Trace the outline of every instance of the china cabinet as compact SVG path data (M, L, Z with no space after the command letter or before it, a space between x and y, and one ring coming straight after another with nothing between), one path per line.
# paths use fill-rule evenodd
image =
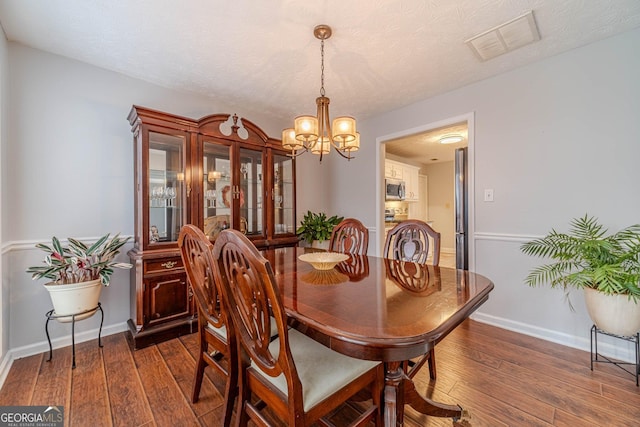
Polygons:
M134 137L135 187L135 244L129 255L133 265L131 283L131 319L127 322L133 347L138 348L196 330L196 312L177 244L180 228L186 224L198 225L213 242L222 229L233 228L242 231L260 248L296 245L298 240L295 234L295 161L282 149L280 140L270 138L258 127L247 119L219 113L195 120L134 105L128 117Z

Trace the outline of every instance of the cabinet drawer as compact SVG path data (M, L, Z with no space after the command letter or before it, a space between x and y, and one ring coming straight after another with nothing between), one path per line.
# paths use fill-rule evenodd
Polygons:
M171 257L148 260L143 261L143 274L171 271L178 270L183 268L182 258L178 256L179 257Z

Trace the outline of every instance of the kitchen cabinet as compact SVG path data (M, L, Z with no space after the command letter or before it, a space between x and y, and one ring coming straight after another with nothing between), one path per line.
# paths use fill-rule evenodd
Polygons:
M403 178L403 168L402 164L391 160L385 160L385 177L388 178L402 180Z
M403 165L403 180L405 181L405 185L406 195L405 200L411 202L419 202L419 167L408 165Z
M419 190L418 188L419 180L418 176L420 167L410 165L392 160L387 159L385 162L385 178L397 179L405 182L405 201L415 202L419 201Z
M216 114L195 120L134 105L128 117L134 137L135 240L133 248L128 254L134 267L131 274L131 317L128 323L129 337L135 349L197 330L196 311L177 243L181 227L186 224L196 224L213 241L222 230L229 228L240 230L259 248L296 245L298 240L295 234L295 160L282 149L280 140L270 138L258 127L248 120L227 114Z

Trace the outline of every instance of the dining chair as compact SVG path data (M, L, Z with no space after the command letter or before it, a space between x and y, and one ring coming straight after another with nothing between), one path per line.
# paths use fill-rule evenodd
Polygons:
M441 235L425 222L417 219L409 219L399 223L389 231L385 240L384 257L404 261L409 261L422 264L428 263L435 266L439 265L440 253L440 243Z
M241 365L239 370L240 382L236 424L242 426L247 426L249 419L259 426L270 425L262 410L266 405L271 413L290 426L311 426L315 421L324 426L333 425L325 417L354 395L366 389L372 392L372 404L350 425L357 426L367 425L373 420L377 426L382 425L381 408L382 389L384 385L383 365L379 362L361 360L337 353L294 329L289 329L282 299L271 265L245 236L236 230L229 229L221 232L214 245L215 275L220 286L229 317L229 333L237 336ZM270 322L277 323L278 336L274 341L269 338Z
M225 427L230 426L235 397L238 395L238 360L235 336L228 333L227 322L218 287L214 278L214 259L212 253L213 246L204 233L198 228L190 224L182 227L179 236L178 243L188 279L197 305L198 316L199 349L192 395L192 403L198 402L204 374L204 368L208 365L225 377L225 406L223 422ZM226 358L226 368L221 362Z
M346 218L334 227L330 238L329 251L361 255L366 255L368 248L368 229L358 220L354 218Z
M440 233L431 228L426 222L415 219L409 219L399 223L389 231L385 239L384 252L384 257L401 261L407 261L419 264L430 264L438 267L440 255ZM429 367L429 374L431 379L435 380L437 375L436 371L435 352L433 348L427 353L418 359L407 361L405 366L409 377L413 378L426 361Z

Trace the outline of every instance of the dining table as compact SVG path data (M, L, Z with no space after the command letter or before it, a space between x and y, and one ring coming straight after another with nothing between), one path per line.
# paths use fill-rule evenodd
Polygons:
M403 426L405 404L428 416L453 418L454 423L464 421L468 413L459 405L436 402L418 391L412 379L407 375L406 362L427 353L487 300L494 285L488 278L470 271L395 260L369 255L351 255L345 260L326 270L319 270L307 262L300 260L299 256L316 250L302 247L281 247L261 251L271 264L288 316L297 327L335 351L355 358L380 361L384 364L385 378L383 397L384 426Z

